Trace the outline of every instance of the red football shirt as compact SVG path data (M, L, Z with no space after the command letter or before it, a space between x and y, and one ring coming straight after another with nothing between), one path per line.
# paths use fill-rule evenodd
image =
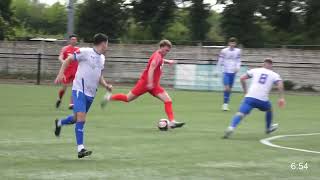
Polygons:
M148 78L148 72L150 68L151 64L153 61L157 61L156 63L156 67L154 71L154 75L153 80L154 85L156 85L160 84L160 80L162 73L162 68L164 63L164 59L162 55L158 52L160 51L155 51L149 59L147 66L143 72L140 78L140 79L145 81L147 84Z
M80 47L76 47L69 45L66 46L62 48L61 52L63 55L63 59L65 60L69 55L73 55L79 48ZM78 65L78 61L71 61L71 62L67 68L66 67L65 73L68 73L75 74L77 70Z

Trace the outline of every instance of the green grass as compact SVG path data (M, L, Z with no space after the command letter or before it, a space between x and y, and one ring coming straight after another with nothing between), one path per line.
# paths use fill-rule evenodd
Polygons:
M85 132L85 140L87 148L94 151L92 156L85 159L77 159L73 126L62 128L62 137L56 138L53 134L53 120L57 117L63 117L71 113L67 108L68 92L61 109L57 110L54 107L58 87L18 85L0 85L0 117L1 121L0 130L0 169L1 179L30 179L34 180L57 179L79 180L84 179L95 179L156 180L160 179L173 180L251 179L255 180L266 179L320 179L320 155L274 148L261 144L259 140L268 137L264 132L264 114L256 110L243 121L232 138L228 140L222 140L221 137L231 118L237 109L242 97L242 94L233 94L231 105L232 112L220 112L221 98L221 93L182 91L168 91L173 100L176 119L188 123L183 129L178 129L160 133L155 126L160 118L165 118L163 104L158 100L147 94L132 103L126 104L115 102L109 104L106 110L100 110L99 103L104 91L100 91L88 115ZM320 132L319 107L320 96L287 95L287 108L282 110L275 108L275 121L280 124L280 129L272 135ZM315 136L291 137L276 140L272 143L280 145L319 151L319 135ZM309 169L300 171L290 170L290 164L294 162L307 162ZM125 92L129 89L119 89L115 88L114 92ZM276 97L272 97L272 102L276 101Z

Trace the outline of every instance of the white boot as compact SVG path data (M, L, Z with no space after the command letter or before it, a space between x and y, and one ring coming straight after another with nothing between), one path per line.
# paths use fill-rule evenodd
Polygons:
M229 105L225 103L224 105L223 103L222 110L225 111L229 111L230 110L228 106Z
M225 130L225 133L223 137L224 139L228 139L234 131L235 128L234 128L230 126Z
M272 132L277 130L279 126L279 124L272 124L270 128L266 130L266 133L269 134Z
M102 100L100 106L101 104L101 108L103 108L107 105L111 98L111 94L112 95L109 91L107 91Z

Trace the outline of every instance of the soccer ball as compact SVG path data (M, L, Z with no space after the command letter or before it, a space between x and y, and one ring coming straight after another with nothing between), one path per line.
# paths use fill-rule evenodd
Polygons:
M158 127L160 131L167 131L168 130L169 122L167 119L160 119L160 121L158 123Z

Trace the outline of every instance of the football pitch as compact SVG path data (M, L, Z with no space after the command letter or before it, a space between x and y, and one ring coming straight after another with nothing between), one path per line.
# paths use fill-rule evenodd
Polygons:
M54 119L64 117L72 112L66 108L70 95L70 88L64 98L61 109L56 110L54 106L58 90L57 86L5 85L1 84L0 89L0 176L0 180L11 179L24 179L41 180L52 179L85 180L89 179L132 180L193 180L234 179L271 180L298 179L315 180L320 178L320 134L301 136L284 137L270 141L274 144L293 148L292 150L272 147L260 143L261 139L279 135L285 135L315 133L320 133L319 104L320 96L294 95L286 95L287 105L285 109L278 109L276 105L277 95L272 95L275 122L279 123L280 127L277 131L269 135L265 135L265 127L264 114L256 110L242 122L231 139L225 140L221 138L233 115L237 110L243 95L239 93L233 93L229 112L220 111L222 98L221 93L169 90L173 103L174 112L177 120L187 122L185 127L161 133L156 126L159 118L166 118L163 105L159 100L147 94L128 104L117 102L110 103L103 111L98 104L105 91L100 89L88 115L85 130L85 143L87 148L94 152L90 157L82 159L77 158L73 126L63 127L60 139L54 136ZM128 92L126 88L114 87L114 92ZM295 151L301 149L313 151L309 152ZM299 163L303 164L304 168L299 169Z

